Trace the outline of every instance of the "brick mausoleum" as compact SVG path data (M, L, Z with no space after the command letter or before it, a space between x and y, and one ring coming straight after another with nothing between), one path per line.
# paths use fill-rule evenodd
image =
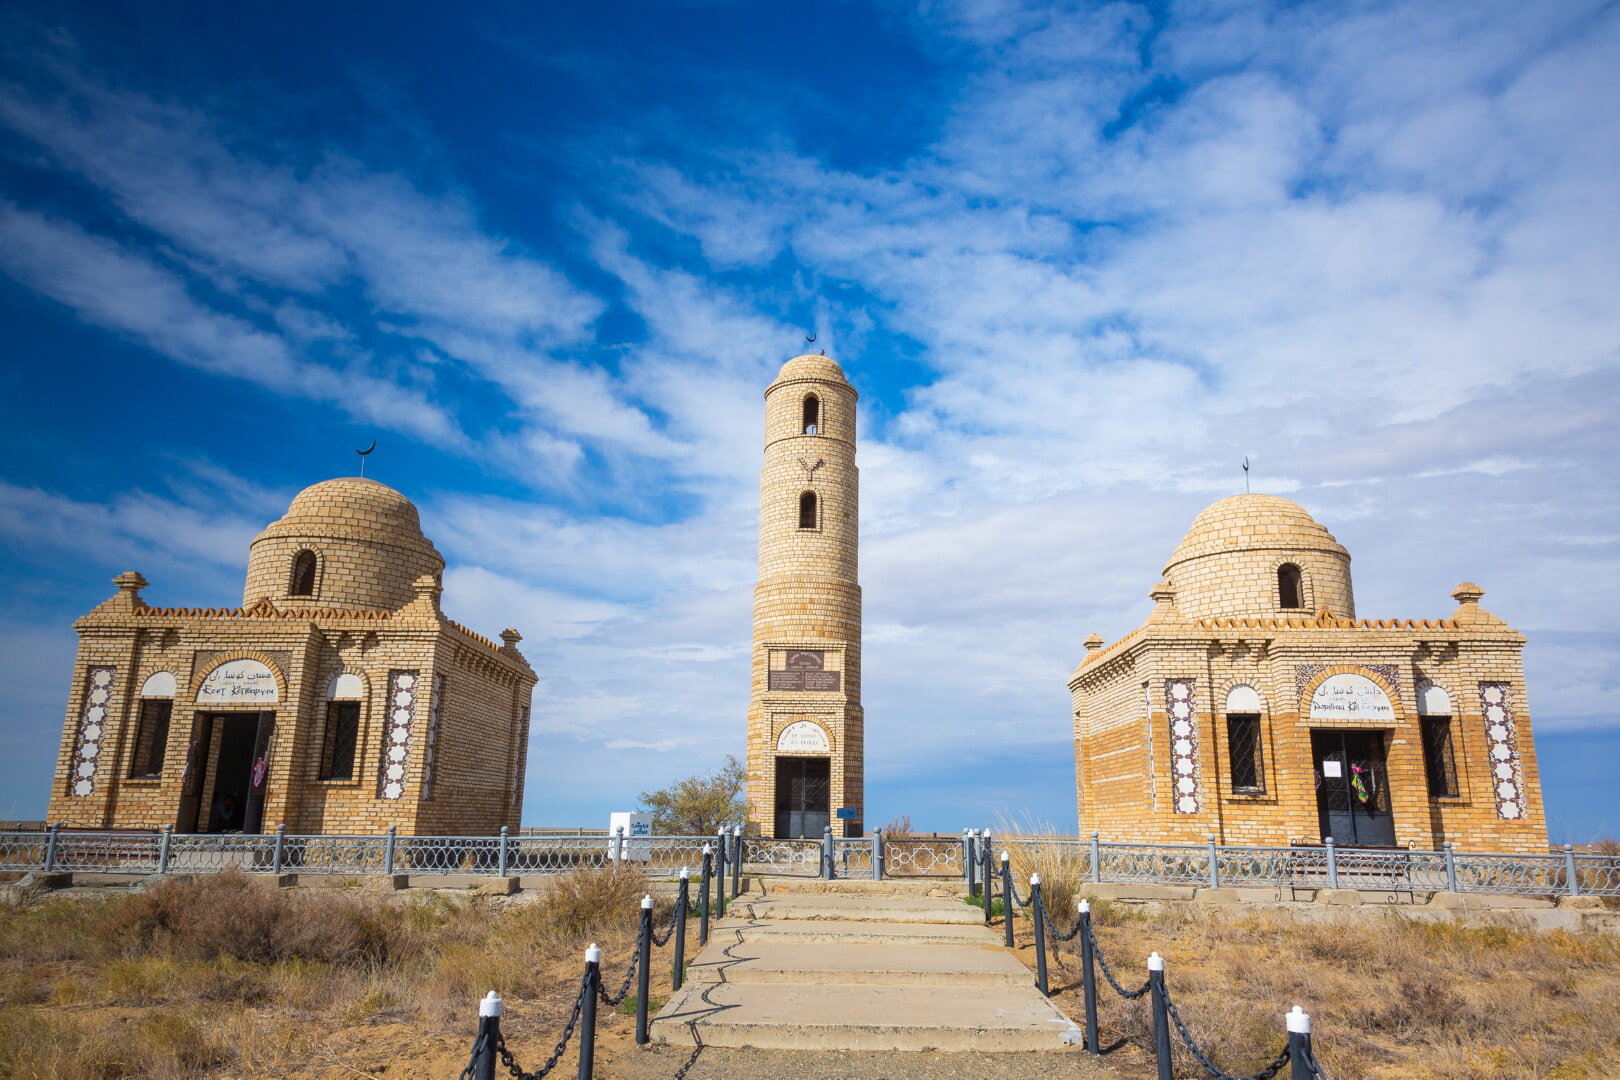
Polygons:
M145 578L130 571L113 580L119 592L73 624L80 640L49 816L71 827L154 828L172 824L177 832L267 831L284 822L292 833L371 833L396 825L401 833L486 835L519 823L534 672L517 648L518 632L506 629L499 645L446 618L439 606L444 560L421 531L417 510L402 494L370 479L342 477L309 487L252 543L241 609L156 608L142 601Z
M1300 506L1282 497L1250 494L1220 500L1201 513L1164 568L1164 580L1149 593L1156 604L1143 626L1108 647L1094 634L1068 684L1073 697L1080 829L1116 841L1201 842L1211 833L1224 845L1316 843L1331 835L1338 844L1436 849L1446 840L1465 850L1545 852L1547 835L1521 658L1525 637L1478 605L1484 590L1465 582L1451 593L1459 605L1449 618L1429 620L1357 620L1347 551Z

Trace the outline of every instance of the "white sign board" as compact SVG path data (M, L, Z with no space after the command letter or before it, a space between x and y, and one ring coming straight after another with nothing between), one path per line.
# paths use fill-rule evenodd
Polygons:
M198 690L196 697L197 703L218 704L273 703L279 700L278 685L272 670L260 661L249 659L236 659L221 664L208 673Z
M647 862L650 858L650 842L653 814L644 812L612 812L610 816L609 834L611 838L608 856L612 856L619 832L623 830L623 859L630 861Z
M1322 682L1314 692L1310 703L1309 718L1315 720L1394 721L1396 714L1384 690L1368 677L1356 674L1342 673L1331 676Z
M825 730L819 725L810 721L798 721L787 726L779 735L776 749L778 753L830 753L830 744Z
M1337 760L1326 760L1322 761L1323 776L1329 778L1342 778L1342 763Z

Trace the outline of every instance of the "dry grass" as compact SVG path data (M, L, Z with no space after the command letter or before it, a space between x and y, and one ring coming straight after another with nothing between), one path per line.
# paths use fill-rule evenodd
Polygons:
M1097 899L1092 908L1099 943L1121 982L1134 988L1146 980L1145 959L1152 950L1166 957L1167 985L1193 1035L1222 1069L1248 1075L1270 1060L1284 1041L1282 1014L1295 1003L1313 1015L1316 1053L1335 1080L1493 1080L1497 1078L1596 1078L1616 1075L1620 1049L1620 938L1601 934L1540 933L1511 925L1470 926L1410 919L1393 910L1327 921L1301 921L1285 910L1248 913L1174 905L1152 914L1136 907ZM1126 1003L1098 979L1102 1042L1126 1041L1112 1061L1126 1076L1150 1076L1151 1018L1146 998ZM1050 982L1059 1003L1072 1017L1082 1015L1077 944L1049 948ZM1034 966L1029 919L1019 918L1019 955ZM1178 1050L1177 1077L1203 1076L1190 1056ZM1064 930L1073 924L1072 902L1053 918Z
M439 893L385 894L338 888L285 891L233 874L162 883L145 893L92 900L52 899L30 908L0 914L0 1077L102 1080L115 1077L302 1076L346 1075L454 1076L470 1049L478 997L493 988L509 1001L504 1031L527 1068L545 1058L574 1000L585 945L596 940L604 949L604 980L616 984L631 953L645 879L634 871L566 876L530 903ZM629 1022L605 1009L601 1027L608 1042ZM654 992L668 994L668 960L654 967ZM667 920L669 904L662 904L654 917Z

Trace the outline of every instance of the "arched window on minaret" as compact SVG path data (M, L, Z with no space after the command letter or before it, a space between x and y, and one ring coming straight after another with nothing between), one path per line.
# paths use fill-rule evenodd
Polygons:
M294 560L289 596L313 596L315 589L317 562L316 555L311 550L305 550L298 553Z
M1279 606L1285 609L1298 609L1303 607L1301 584L1301 570L1296 564L1285 563L1277 569Z
M802 416L802 434L815 435L819 432L820 417L819 399L812 393L806 396L803 403Z
M799 504L799 529L813 529L817 527L817 497L814 491L806 491L801 496Z

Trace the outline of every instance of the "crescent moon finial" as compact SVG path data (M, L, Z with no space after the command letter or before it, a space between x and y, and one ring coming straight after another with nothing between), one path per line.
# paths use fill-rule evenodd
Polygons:
M377 443L374 439L371 444L364 450L357 450L354 452L363 457L375 450Z
M813 334L806 337L807 343L813 343L816 341L817 335L813 333Z

